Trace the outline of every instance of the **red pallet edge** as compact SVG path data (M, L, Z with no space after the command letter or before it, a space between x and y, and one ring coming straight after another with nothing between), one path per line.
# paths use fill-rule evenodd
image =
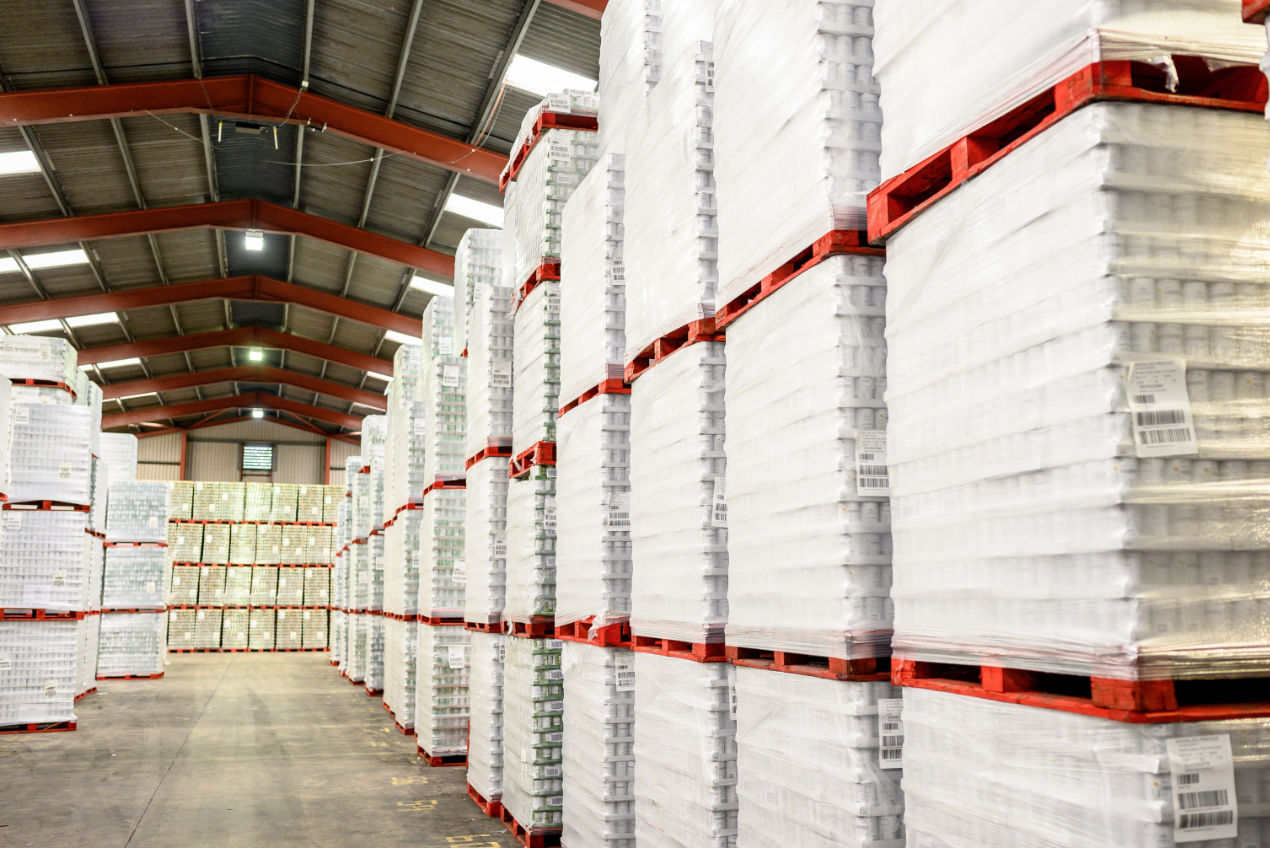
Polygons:
M469 458L465 462L465 469L469 469L474 465L488 458L497 457L511 457L511 448L509 444L505 446L488 446Z
M598 116L594 115L565 113L543 110L535 120L533 127L525 140L509 159L508 165L498 179L500 193L505 192L507 185L516 179L525 161L536 145L543 132L550 129L569 129L581 131L598 131Z
M751 648L727 645L724 650L727 660L734 665L825 679L859 682L891 680L891 665L889 657L879 657L850 660L843 658L825 657L793 652Z
M488 622L475 622L464 620L463 624L464 628L470 631L497 634L503 634L503 623L501 619Z
M363 689L364 688L368 697L381 697L383 693L383 688L372 688L368 686L363 685Z
M97 675L96 680L150 680L159 679L164 677L164 672L160 672L155 674L145 675L136 675L132 674L120 675Z
M49 388L54 388L63 390L70 394L73 399L78 399L78 393L66 383L61 381L30 378L10 378L11 385L18 386Z
M679 350L697 343L721 341L725 340L725 333L715 327L715 318L712 316L691 322L665 334L648 345L625 366L624 376L626 384L632 384L652 367Z
M466 488L466 479L455 479L447 480L437 479L426 487L422 493L425 498L430 492L435 491L462 490Z
M1177 91L1197 93L1174 93L1168 89L1169 79L1161 67L1141 62L1113 61L1092 63L1022 104L969 133L938 152L884 182L867 196L868 233L871 243L880 244L931 205L1068 115L1093 102L1109 100L1168 104L1245 111L1262 111L1266 103L1266 78L1255 65L1209 69L1203 57L1177 55L1172 57L1178 76Z
M1079 675L1058 675L986 665L933 663L897 658L892 665L892 684L898 686L924 689L1104 718L1125 723L1152 724L1270 717L1270 680L1265 677L1182 680L1128 680ZM1189 696L1196 692L1208 697L1217 692L1228 691L1241 697L1217 703L1181 703L1178 686ZM1241 695L1248 690L1258 698L1244 700Z
M63 722L40 723L22 723L0 726L0 735L23 733L34 733L75 731L77 727L77 721L61 721Z
M98 691L97 687L93 687L75 696L74 702L77 703L84 698Z
M463 627L466 623L461 617L447 616L426 616L421 614L415 617L415 620L428 626L443 627Z
M557 446L555 442L539 441L513 458L509 459L508 479L516 479L528 475L533 468L539 466L554 466L557 462Z
M632 641L629 621L614 622L597 629L593 628L594 616L555 626L555 639L605 647L615 647L630 648ZM590 632L595 629L594 637Z
M91 506L87 505L55 500L32 500L28 501L7 501L0 505L0 509L15 511L31 512L42 511L87 512L91 511Z
M607 379L587 390L573 400L559 407L557 414L560 418L568 412L582 404L598 396L605 394L624 394L629 395L631 391L629 384L623 379Z
M631 650L700 662L727 662L724 642L715 642L697 643L652 637L632 635Z
M1248 23L1260 24L1265 22L1268 12L1270 12L1270 0L1243 0L1242 5L1242 12L1243 20Z
M501 807L500 818L504 826L524 848L551 848L560 846L562 832L561 828L527 828L516 820L506 807Z
M554 616L534 616L528 621L504 621L503 626L503 634L521 638L554 638L555 631Z
M518 287L515 292L515 299L512 310L513 314L517 311L525 300L540 284L550 281L560 281L562 277L562 267L559 258L543 257L541 262L528 276L527 280Z
M455 754L434 756L429 754L425 749L417 745L416 747L417 755L432 767L466 766L467 762L467 754Z
M0 621L70 621L83 619L88 613L82 611L58 611L35 608L0 608Z
M500 819L502 809L501 798L487 799L472 786L469 781L467 784L467 795L478 807L482 813L491 818Z

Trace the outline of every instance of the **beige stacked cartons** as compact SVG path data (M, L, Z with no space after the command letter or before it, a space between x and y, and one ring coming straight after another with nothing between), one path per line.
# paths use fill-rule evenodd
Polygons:
M127 676L148 677L162 672L166 654L166 638L154 639L156 630L162 636L167 630L167 596L171 590L166 543L168 524L167 506L169 501L168 484L164 482L120 479L112 479L106 513L106 536L111 546L105 551L102 602L103 612L96 664L100 676Z
M271 520L273 495L275 486L269 483L248 482L244 484L244 497L243 520L249 522L263 522Z
M212 482L198 481L193 484L193 498L192 517L197 520L231 522L243 522L244 496L244 484L232 482Z
M170 520L188 520L193 517L194 481L176 481L171 484L168 511Z
M327 487L317 485L307 484L297 486L296 521L308 524L324 522L324 518Z
M236 564L253 565L257 563L257 547L258 529L261 525L241 523L230 525L230 542L227 562Z
M274 487L270 508L269 520L278 523L297 521L299 486L295 484L279 484Z

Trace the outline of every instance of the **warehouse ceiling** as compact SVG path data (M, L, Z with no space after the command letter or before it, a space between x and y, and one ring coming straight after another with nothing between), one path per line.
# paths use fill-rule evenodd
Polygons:
M593 81L598 77L599 0L0 0L0 323L6 332L61 334L80 350L80 363L106 391L103 426L144 433L234 420L257 408L285 423L331 433L355 432L359 416L381 410L393 353L404 337L418 337L428 278L448 279L458 239L479 221L448 209L466 202L502 206L494 176L537 96L505 81L509 65L534 60Z

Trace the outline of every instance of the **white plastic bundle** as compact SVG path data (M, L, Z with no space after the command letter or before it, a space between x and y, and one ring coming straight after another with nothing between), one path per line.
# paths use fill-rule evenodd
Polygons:
M194 481L174 481L170 483L168 510L169 519L188 519L192 518L194 487Z
M556 582L556 466L533 466L525 478L510 480L507 498L507 518L506 601L503 620L525 622L536 616L554 617Z
M223 601L226 605L235 606L248 606L251 601L252 577L253 567L249 565L226 566L225 573L225 585Z
M345 643L349 614L337 609L331 609L330 614L330 635L329 640L331 660L338 667L342 668L345 664Z
M625 359L625 273L623 261L623 230L625 157L619 154L604 155L574 193L564 211L560 296L560 402L569 403L603 380L623 379Z
M63 611L80 611L88 609L89 598L88 566L91 546L97 541L85 533L86 513L77 511L6 510L0 514L0 608L30 608Z
M491 801L501 799L503 790L503 701L505 644L509 637L503 635L469 631L470 651L469 694L471 706L467 766L467 783L485 799ZM421 622L419 628L429 627Z
M275 630L276 618L274 609L251 609L249 619L249 648L253 650L272 650L276 645Z
M326 503L330 487L310 484L298 485L297 494L297 521L309 523L321 522L325 520Z
M109 467L111 480L135 480L137 475L139 441L136 436L128 433L101 433L99 446L100 450L99 456Z
M225 482L197 481L193 484L192 517L198 520L212 520L238 522L243 520L244 499L245 495L244 484L240 482Z
M505 810L522 826L529 829L561 828L563 799L563 674L561 668L561 641L552 639L531 639L515 637L507 639L503 691L504 765L502 802Z
M601 394L572 409L559 420L559 456L557 472L556 610L555 622L562 624L593 617L595 627L629 619L631 610L631 579L632 571L630 457L631 402L628 394Z
M216 564L225 564L229 562L229 549L232 524L205 524L203 528L202 562Z
M90 414L89 430L90 434L90 451L94 457L100 456L101 425L103 398L103 392L100 386L88 379L86 373L81 371L79 375L80 379L75 388L77 395L76 403L88 409Z
M256 566L252 568L251 597L251 605L271 605L276 604L277 590L278 568L273 566Z
M106 536L109 541L161 542L166 540L167 526L168 483L161 481L112 480L109 485L108 503L106 515Z
M1263 280L1270 247L1250 236L1270 212L1270 177L1261 151L1270 146L1270 129L1258 115L1156 105L1099 103L1077 111L924 213L890 239L887 258L888 442L892 481L896 651L917 658L952 658L1063 673L1135 678L1199 676L1270 671L1269 592L1258 571L1265 556L1270 466L1265 415L1270 347L1261 317L1270 299Z
M1130 60L1155 64L1175 74L1171 56L1196 55L1220 64L1256 64L1265 49L1264 33L1241 23L1239 0L1041 0L1020 4L1007 0L954 0L932 15L925 0L875 0L875 73L881 85L884 112L882 178L892 177L1094 62Z
M460 239L455 255L454 302L459 307L454 311L452 332L453 344L447 355L458 355L469 349L469 331L477 292L482 289L501 285L502 232L495 229L473 228L467 230Z
M367 615L366 629L367 633L364 650L363 665L363 681L367 690L373 693L382 691L384 684L384 626L385 618L381 615Z
M881 120L878 86L872 75L872 0L721 0L715 44L716 104L714 126L718 191L719 305L729 302L832 229L865 230L867 193L878 184ZM780 85L771 84L773 69L779 69Z
M660 79L663 53L660 13L663 0L609 0L602 15L598 88L599 94L599 137L601 150L621 152L628 141L630 120L638 111L647 93Z
M635 780L634 767L634 654L627 650L564 642L562 657L564 684L564 719L568 727L562 748L564 806L562 844L593 846L597 848L635 848L634 825Z
M140 608L161 609L166 607L165 593L166 551L159 547L121 546L106 547L101 602L102 608Z
M227 570L226 566L205 566L201 568L199 579L198 601L199 605L223 605L226 586ZM276 603L272 598L267 602Z
M321 495L323 506L322 521L327 524L335 524L339 519L339 510L344 501L344 487L335 485L321 486Z
M369 580L367 609L379 611L383 609L384 576L383 572L384 554L384 538L380 532L372 535L365 546L367 557L367 572Z
M281 563L283 553L281 540L283 527L278 525L255 525L256 529L254 545L255 549L255 555L254 564L267 565L276 565ZM244 525L234 525L235 528Z
M1270 841L1270 820L1265 801L1270 769L1270 720L1265 718L1142 725L916 689L903 689L905 820L909 843L941 848L1172 848L1179 845L1255 847Z
M307 550L307 544L309 528L302 526L282 525L278 536L279 546L279 564L302 564L308 561ZM371 480L375 480L375 475L371 474Z
M737 844L737 804L736 722L733 693L736 667L725 663L700 663L647 653L635 652L635 713L634 754L636 779L635 824L636 844L656 845L660 848L734 848Z
M407 729L412 729L415 715L417 628L415 623L387 617L384 622L384 670L383 703L389 708L397 723Z
M504 286L482 286L476 290L469 323L467 368L466 457L470 457L490 446L507 446L511 444L512 422L513 325L511 313L512 290Z
M11 451L9 469L8 495L12 502L40 501L49 500L84 505L91 504L90 412L86 407L33 403L14 403L11 407Z
M105 530L109 480L109 468L99 457L93 456L90 462L90 507L88 517L88 527L92 532L99 533Z
M309 569L302 567L278 567L277 572L276 604L286 606L300 606L303 602L303 596L305 584L305 576Z
M631 516L632 572L632 629L636 634L698 643L721 641L728 616L728 535L725 494L724 409L725 356L723 342L708 342L686 346L647 371L634 383L631 396Z
M463 616L465 605L466 578L465 553L465 490L438 489L430 492L425 501L417 538L419 557L418 605L420 614L435 618L457 619Z
M76 349L64 338L29 335L13 335L0 338L0 372L14 380L38 380L64 384L73 388L79 385L84 376L78 369Z
M104 578L105 562L105 547L98 539L94 538L85 546L86 554L87 570L86 586L87 610L92 611L102 609L102 590ZM161 579L162 597L165 601L171 591L170 580L170 572L165 563Z
M250 613L249 609L225 609L222 613L222 626L221 647L227 649L245 649L249 647ZM183 611L172 611L169 615L173 618ZM171 625L169 631L169 643L173 642Z
M462 357L455 354L450 339L453 332L453 299L434 295L425 309L425 340L433 354L427 361L421 379L425 410L423 479L426 486L437 480L458 480L465 476L467 366Z
M499 621L504 609L506 596L507 538L507 505L508 489L507 462L505 458L494 457L480 461L468 470L465 495L465 551L466 577L464 616L467 621L486 623Z
M74 705L79 637L76 621L0 621L0 676L0 728L19 724L75 721Z
M518 131L518 140L515 149L519 149L534 130L540 116L547 112L563 115L588 116L593 117L598 115L599 100L598 95L593 91L578 89L569 89L549 94L528 110L522 118ZM509 175L510 164L503 169L503 176Z
M275 649L280 650L290 650L303 648L303 623L301 617L301 610L293 609L277 609L275 623Z
M301 531L305 538L305 564L311 564L330 565L333 559L333 535L332 528L324 526L306 526Z
M414 727L419 746L430 756L449 756L466 753L470 709L469 684L469 661L471 639L485 634L471 634L460 626L431 626L419 621L417 628L416 708L414 718Z
M253 482L245 482L244 487L244 502L243 521L269 521L272 511L273 485L269 483Z
M369 608L371 592L370 557L366 541L359 541L351 545L349 549L349 586L350 592L348 600L350 608L357 610L365 610Z
M329 631L328 627L329 611L324 609L306 609L301 611L302 627L302 646L307 649L316 648L327 648L329 640Z
M256 553L259 524L231 524L230 529L230 541L227 562L237 564L251 565L263 560L258 560Z
M171 575L169 602L174 605L190 605L197 604L198 598L199 567L194 565L173 565Z
M427 481L424 475L426 420L422 382L424 371L428 364L423 347L419 344L401 344L393 356L393 380L389 387L384 457L384 480L385 494L379 523L386 523L400 506L421 501Z
M273 488L268 519L273 522L291 522L296 520L299 485L293 484L276 484Z
M888 655L891 626L890 506L887 497L873 494L886 484L885 455L886 404L885 288L881 257L835 256L803 273L729 326L727 342L728 542L728 644L850 659ZM875 445L882 455L869 457Z
M97 672L99 677L144 676L162 673L166 651L167 612L144 612L140 613L101 613L101 618ZM199 613L216 613L219 634L219 610L198 610Z
M882 759L878 700L899 698L899 691L884 682L860 683L821 679L743 667L736 669L738 845L796 845L802 848L904 848L904 797L900 787L901 771Z
M711 44L702 42L668 65L666 75L649 96L639 116L635 119L627 159L624 256L626 273L626 359L630 359L662 335L695 320L715 315L718 235L713 160L712 118L714 94Z
M517 456L540 441L554 442L556 437L556 419L560 401L560 282L547 281L538 285L522 302L514 315L512 456Z
M80 697L97 688L96 682L101 620L99 615L90 615L77 622L77 631L78 635L76 696Z
M413 616L419 612L418 600L421 556L420 541L421 509L400 511L392 524L383 530L384 544L384 585L383 610L393 614Z
M331 602L331 567L317 567L304 570L304 589L303 602L305 606L327 607Z

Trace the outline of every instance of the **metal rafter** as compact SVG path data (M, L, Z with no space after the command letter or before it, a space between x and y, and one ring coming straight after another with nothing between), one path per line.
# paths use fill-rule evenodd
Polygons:
M266 365L252 364L199 371L191 374L184 373L112 384L103 389L105 399L115 399L168 391L173 391L230 382L271 383L312 391L338 399L357 403L383 412L387 406L385 396L373 392L358 390L346 384L323 380L308 375Z
M307 404L262 392L255 392L225 397L133 410L128 412L103 415L102 430L203 414L217 410L230 409L261 408L292 413L354 430L360 427L362 417Z

